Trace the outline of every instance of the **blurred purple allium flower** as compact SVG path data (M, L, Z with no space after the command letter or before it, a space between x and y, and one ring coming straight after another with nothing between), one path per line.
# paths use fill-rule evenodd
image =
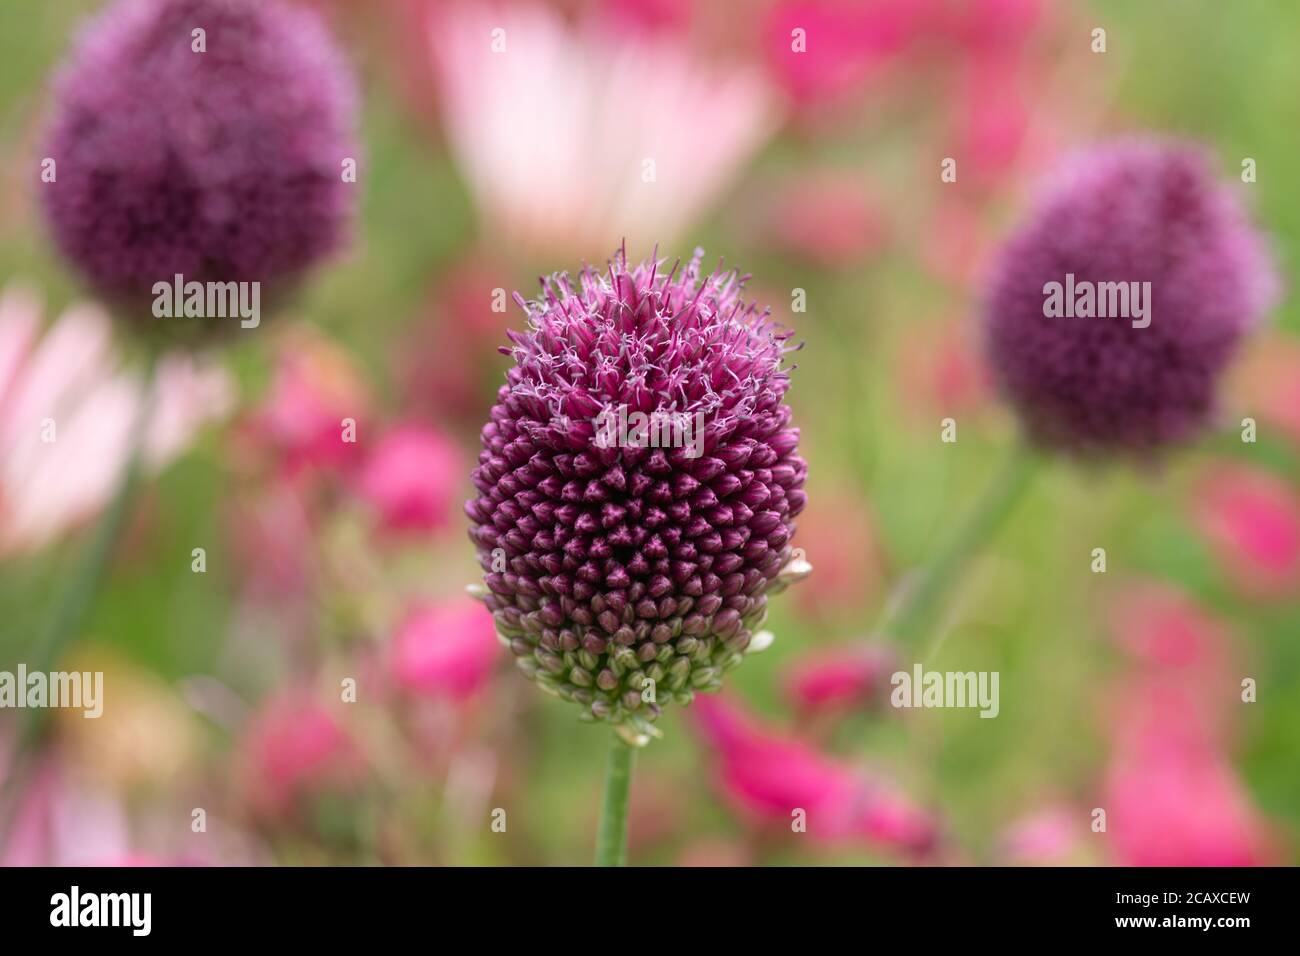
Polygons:
M1268 248L1229 191L1214 181L1211 162L1195 146L1157 141L1128 141L1102 147L1079 156L1045 195L1030 218L1005 247L986 302L984 320L987 347L995 374L1030 434L1039 443L1085 452L1145 451L1192 438L1215 411L1216 381L1242 338L1271 303L1278 288ZM1146 328L1124 318L1045 316L1046 283L1065 283L1069 273L1075 283L1150 283Z
M745 279L732 272L701 273L701 250L684 269L652 259L632 268L620 251L604 273L585 268L574 284L566 272L544 279L540 298L521 304L530 316L527 332L510 334L514 363L482 434L483 449L472 477L480 495L465 505L487 586L485 599L522 672L551 692L582 705L585 718L608 720L635 743L654 732L650 723L670 698L685 706L697 690L716 690L723 672L740 662L765 614L767 596L808 571L790 547L795 517L804 509L806 464L797 454L798 435L783 399L789 380L783 364L790 334L740 297ZM680 413L700 431L637 431L634 413ZM634 427L625 435L609 427L622 408Z
M181 273L187 281L262 281L269 293L290 283L308 266L341 244L352 207L353 186L343 181L344 160L358 157L354 136L355 93L348 70L319 20L307 10L266 0L120 0L85 28L56 82L53 119L47 135L46 155L56 161L57 179L41 185L45 210L58 246L104 296L132 307L150 298L152 285ZM204 52L196 52L194 31L203 30Z

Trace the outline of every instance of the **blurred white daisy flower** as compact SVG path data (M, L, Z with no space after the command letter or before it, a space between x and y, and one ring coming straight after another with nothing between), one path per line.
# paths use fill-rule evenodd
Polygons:
M109 316L99 305L73 304L42 334L42 304L32 289L14 283L0 291L0 556L39 548L70 527L91 517L111 499L128 461L133 431L139 420L145 389L141 376L125 370L113 346ZM174 355L160 359L143 453L145 468L156 472L182 451L205 422L222 417L232 406L234 388L226 373L214 366L205 366L188 356Z
M593 16L571 26L553 9L531 4L473 5L458 3L432 14L427 22L437 84L452 150L484 217L501 239L529 251L603 258L624 239L634 248L673 241L726 187L742 166L777 127L776 101L757 72L738 65L704 61L674 36L625 29Z

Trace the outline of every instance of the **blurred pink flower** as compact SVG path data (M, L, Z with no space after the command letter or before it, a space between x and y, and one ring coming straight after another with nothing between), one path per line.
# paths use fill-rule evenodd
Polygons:
M241 749L244 792L254 813L265 818L277 818L295 810L302 801L320 793L351 786L359 777L362 764L360 751L330 708L308 688L298 687L281 691L264 703L246 730Z
M532 251L602 260L625 239L629 248L648 251L653 241L668 245L710 204L773 130L773 106L760 77L743 66L698 62L675 36L620 29L601 18L588 18L571 28L556 11L533 3L471 4L456 1L439 11L428 31L452 151L484 218L510 242Z
M853 646L819 650L805 655L791 665L784 682L785 693L794 708L803 713L830 711L846 711L885 701L888 697L889 677L896 669L896 655L892 649L884 646Z
M382 528L394 532L426 532L446 527L452 514L459 514L459 493L469 471L461 453L445 436L430 428L413 424L396 426L380 438L362 466L358 479L358 494L376 511Z
M72 305L42 334L40 301L33 292L15 284L0 291L0 449L0 555L41 547L73 525L89 518L108 502L124 471L145 398L141 377L125 369L114 350L109 316L95 304ZM145 465L158 471L188 445L203 424L224 416L232 404L233 388L229 378L216 366L201 365L188 356L167 356L159 361L144 449Z
M1232 673L1233 645L1227 627L1180 589L1168 584L1143 582L1130 585L1117 596L1108 624L1112 641L1130 657L1123 678L1111 682L1103 696L1106 730L1115 740L1130 745L1142 738L1163 747L1176 741L1187 750L1216 751L1227 748L1232 715L1230 708L1240 689L1235 679L1224 678Z
M486 683L501 652L492 615L480 602L466 596L417 606L408 611L395 632L391 650L391 673L398 686L417 695L447 696L455 700L464 700L476 694Z
M358 461L357 449L366 439L362 431L370 405L369 392L360 373L347 353L320 334L302 326L288 330L278 344L271 386L247 422L246 432L255 450L271 458L290 477L308 468L342 468ZM344 441L344 418L356 422L356 442Z
M1004 57L979 57L965 65L955 106L956 138L955 154L962 159L962 172L982 184L994 183L1013 168L1030 134L1030 115L1027 105L1026 72L1018 62Z
M953 139L950 155L960 158L964 181L983 186L994 185L1016 168L1031 142L1040 137L1039 118L1031 112L1035 92L1046 80L1046 63L1031 54L1028 42L1042 24L1045 4L1042 0L970 0L959 4L931 3L931 29L942 40L956 66L951 115Z
M716 750L721 763L719 776L723 794L733 807L756 822L790 827L798 809L806 814L807 833L816 841L840 845L860 843L916 854L933 848L938 830L930 814L860 770L841 763L801 743L775 735L727 700L700 696L690 711L703 738Z
M800 108L831 103L858 92L889 60L904 50L924 24L928 5L918 0L875 0L871 2L842 2L838 0L780 0L769 9L763 22L764 46L770 73Z
M1169 585L1145 583L1131 586L1120 594L1111 617L1110 628L1116 643L1139 663L1161 668L1218 672L1223 668L1227 647L1227 639L1223 627L1182 591Z
M1268 848L1268 829L1227 760L1215 750L1187 745L1177 734L1168 739L1155 727L1138 728L1131 742L1118 744L1106 773L1104 802L1108 829L1118 863L1133 866L1243 866L1267 864L1274 855ZM1177 711L1162 715L1169 726L1181 718Z
M1193 497L1192 511L1195 523L1209 540L1226 571L1241 590L1254 597L1294 598L1300 594L1300 498L1287 482L1265 471L1242 465L1220 465L1201 481Z
M1122 601L1113 626L1116 640L1135 657L1126 676L1107 691L1104 702L1111 752L1103 783L1102 807L1106 810L1108 841L1117 864L1141 866L1253 865L1270 861L1269 826L1252 803L1228 758L1229 726L1241 690L1222 629L1189 599L1171 588L1142 586Z

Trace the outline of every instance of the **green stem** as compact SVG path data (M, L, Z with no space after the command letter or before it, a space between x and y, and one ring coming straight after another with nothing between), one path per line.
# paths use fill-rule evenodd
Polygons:
M29 671L48 672L57 664L82 628L100 590L117 543L127 522L137 487L154 401L156 358L151 353L146 361L141 402L128 439L128 455L113 496L63 598L59 600L47 626L31 649ZM32 756L33 749L48 716L47 709L24 709L18 738L3 780L0 784L0 846L4 846L12 804L17 798L18 782Z
M611 734L604 784L604 791L596 844L595 865L599 867L626 866L628 814L632 773L637 750L616 734Z
M972 510L967 513L932 561L901 584L877 629L878 635L906 643L917 640L941 608L949 591L959 582L966 567L993 535L1012 510L1029 484L1038 460L1024 444L1017 443L995 475Z

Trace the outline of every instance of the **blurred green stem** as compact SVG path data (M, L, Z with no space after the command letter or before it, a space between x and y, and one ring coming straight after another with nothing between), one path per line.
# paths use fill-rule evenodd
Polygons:
M128 453L113 497L79 566L71 577L68 588L57 604L48 624L31 650L29 672L48 672L57 664L82 628L100 590L118 541L129 517L139 480L147 434L153 411L157 357L151 352L145 360L141 403L128 438ZM19 735L0 788L0 847L5 845L12 811L17 799L18 784L48 715L45 708L26 708Z
M1039 461L1031 449L1022 442L1017 442L999 468L975 505L961 520L931 562L904 580L876 630L877 635L905 644L917 640L936 617L951 590L960 582L966 567L990 539L1011 512L1030 483Z
M604 784L604 790L596 844L595 865L599 867L625 866L627 855L628 812L631 780L637 749L628 744L616 733L611 733Z

